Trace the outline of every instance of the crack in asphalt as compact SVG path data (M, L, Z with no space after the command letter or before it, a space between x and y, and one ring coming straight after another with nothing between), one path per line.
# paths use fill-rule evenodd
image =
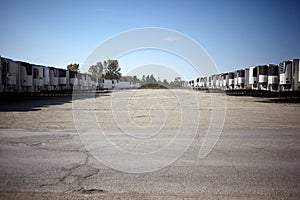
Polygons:
M50 146L56 143L54 142L60 141L66 139L74 139L72 138L79 136L77 135L73 135L67 134L69 135L59 135L61 136L53 135L46 135L46 139L45 136L40 138L30 136L28 137L20 137L16 139L16 138L1 138L0 140L0 144L10 145L15 146L19 146L28 147L36 149L51 151L55 152L59 151L64 152L85 152L85 150L78 150L78 146L77 148L73 147L75 149L60 149L55 146ZM50 137L52 138L47 138Z
M96 168L89 166L88 167L88 163L90 156L91 155L87 152L83 152L86 156L84 163L80 164L81 163L76 163L75 166L74 166L70 168L62 168L63 171L67 171L67 174L63 176L63 177L59 179L59 182L65 184L70 185L74 185L76 182L76 186L74 188L74 186L66 190L65 192L79 191L85 191L84 187L82 185L83 181L84 181L90 177L91 177L99 173L100 170ZM90 189L95 191L98 189Z
M87 179L99 173L100 170L88 165L89 161L90 155L86 150L77 148L71 149L58 148L54 145L58 140L65 139L72 139L78 135L73 135L67 134L69 135L59 135L61 136L54 135L50 135L39 137L24 137L18 138L19 142L14 138L0 138L0 144L4 144L9 145L21 147L31 148L37 150L41 150L53 152L72 152L80 154L84 154L85 156L84 162L80 161L74 162L71 167L66 167L58 168L59 171L66 172L62 177L55 178L51 183L45 183L39 186L39 188L47 189L47 188L56 186L59 184L63 184L68 188L63 192L68 192L79 191L85 194L88 194L98 192L104 192L100 189L92 188L87 189L83 186L83 182Z
M99 173L100 170L96 168L89 166L88 167L89 158L90 156L88 152L80 152L86 155L85 159L83 163L75 163L74 166L67 168L65 167L61 168L61 171L66 171L67 173L62 177L53 183L45 184L43 184L39 187L42 188L54 186L58 184L62 184L68 187L67 188L64 192L66 193L73 192L81 192L85 194L89 194L99 192L104 192L104 190L96 189L94 188L86 189L86 187L82 185L85 180Z
M236 176L239 177L240 177L240 173L238 167L232 163L231 165L233 170L236 172Z

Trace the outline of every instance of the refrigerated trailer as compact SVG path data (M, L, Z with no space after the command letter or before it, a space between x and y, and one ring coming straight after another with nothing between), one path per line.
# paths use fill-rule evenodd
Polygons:
M254 67L250 67L249 70L249 84L253 90L257 89L258 84L257 75L257 66L252 66Z
M18 63L10 59L5 58L1 58L1 75L2 91L5 92L18 92L18 83L17 85L19 78L19 68Z
M266 65L261 65L256 68L258 68L257 71L258 75L257 73L258 81L258 89L261 90L267 90L268 80L268 66Z
M118 81L118 82L115 87L115 89L130 89L131 87L131 83L129 82L122 81Z
M278 65L274 64L268 64L268 85L267 87L268 91L274 92L278 91L279 79L279 70Z
M250 80L249 77L250 79L250 74L249 73L250 69L248 68L246 68L245 71L245 84L244 88L248 90L252 88L251 87L249 80Z
M237 70L236 74L237 78L237 82L236 89L243 89L245 85L245 70L241 69L242 70Z
M285 61L279 64L279 87L280 91L300 91L300 76L299 63L299 59L295 59L291 60Z
M40 92L42 89L44 85L43 78L44 73L43 72L43 68L45 67L37 65L33 65L33 92Z
M64 69L59 69L59 77L58 81L60 90L65 91L63 90L67 90L69 89L69 85L68 81L69 79L69 71L68 71Z
M220 76L222 76L221 81L222 79L222 89L225 89L223 90L228 89L229 82L229 78L228 73L224 73Z
M234 72L230 72L228 73L228 77L229 81L228 79L228 85L229 89L234 89L234 85L235 73Z

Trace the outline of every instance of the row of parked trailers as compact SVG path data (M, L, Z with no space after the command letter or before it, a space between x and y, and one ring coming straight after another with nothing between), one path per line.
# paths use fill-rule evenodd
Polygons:
M120 82L117 80L113 80L99 79L89 74L85 73L81 73L74 71L63 69L32 64L20 61L15 61L11 59L0 57L0 92L27 93L57 92L68 92L73 90L73 89L77 90L88 91L100 89L125 89L130 88L139 87L139 85L128 82Z
M300 80L299 59L295 59L291 60L285 61L278 64L271 64L255 66L249 68L237 70L233 72L224 73L212 75L207 77L199 77L194 80L189 81L189 86L194 89L205 90L224 90L229 93L242 92L251 94L252 93L257 93L257 91L265 91L271 93L289 93L293 92L298 93L300 90Z

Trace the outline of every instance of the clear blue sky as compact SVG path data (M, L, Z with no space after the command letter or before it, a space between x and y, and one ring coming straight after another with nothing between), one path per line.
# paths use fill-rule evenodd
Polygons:
M189 36L203 46L221 71L229 71L254 65L268 63L277 63L284 60L300 57L300 1L278 0L269 1L265 0L251 1L239 0L235 1L227 0L214 0L208 1L194 0L178 1L174 0L152 1L141 0L137 1L111 1L33 0L0 0L1 9L0 16L1 25L0 38L0 56L27 61L33 63L63 67L70 63L83 63L89 54L102 42L108 38L121 32L136 28L149 27L159 27L176 30ZM127 61L119 64L130 65L130 59L123 59ZM123 68L124 74L129 71ZM190 78L194 77L191 70Z

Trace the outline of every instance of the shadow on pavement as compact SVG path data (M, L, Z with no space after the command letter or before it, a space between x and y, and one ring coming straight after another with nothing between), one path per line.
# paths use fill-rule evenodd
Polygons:
M42 109L42 108L54 105L59 105L67 103L72 103L73 100L85 99L90 98L98 98L98 97L111 95L111 92L103 92L99 93L91 93L71 95L59 96L32 96L12 95L8 95L4 96L2 95L0 99L0 112L17 112L38 111Z

